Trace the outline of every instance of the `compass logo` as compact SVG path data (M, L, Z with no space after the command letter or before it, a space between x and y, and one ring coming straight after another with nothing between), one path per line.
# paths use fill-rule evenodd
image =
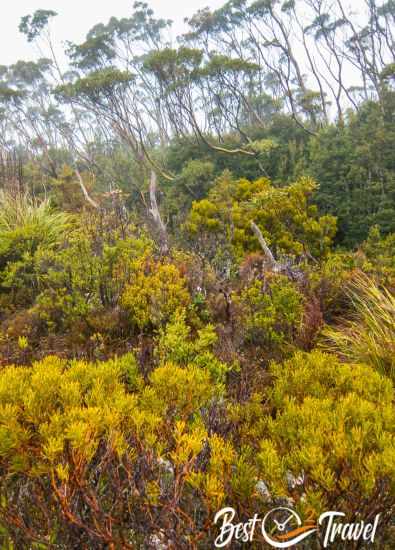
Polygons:
M366 523L362 520L354 523L341 523L340 518L346 517L343 512L330 511L322 513L318 520L318 524L308 521L304 524L295 510L285 507L278 507L270 510L261 520L257 514L246 522L234 523L236 512L232 507L225 507L215 514L214 524L220 524L220 531L214 543L216 548L222 548L234 541L245 543L254 540L258 524L263 539L272 547L282 549L292 547L318 531L322 538L324 548L339 539L345 542L349 542L361 540L374 542L380 514L376 515L373 523Z
M266 542L275 548L288 548L302 541L313 533L317 531L316 524L307 524L303 526L299 515L293 510L283 507L278 507L268 512L264 517L262 521L262 535Z

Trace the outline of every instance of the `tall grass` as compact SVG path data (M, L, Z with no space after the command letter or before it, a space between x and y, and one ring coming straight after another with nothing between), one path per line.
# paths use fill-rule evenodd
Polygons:
M379 289L374 282L365 275L357 275L349 289L348 294L352 302L354 313L351 319L346 320L336 328L327 327L323 332L324 340L320 345L328 351L334 352L347 361L368 364L395 380L395 297L386 289Z
M14 195L0 189L0 238L15 231L30 232L39 237L48 245L55 244L60 240L65 231L69 227L71 219L70 216L63 212L59 212L54 210L47 199L40 201L36 200L27 193Z

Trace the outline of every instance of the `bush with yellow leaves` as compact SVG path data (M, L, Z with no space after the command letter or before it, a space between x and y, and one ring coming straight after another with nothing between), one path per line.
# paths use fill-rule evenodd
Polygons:
M291 498L302 516L317 518L323 511L336 510L344 512L349 519L360 517L367 521L380 512L382 532L392 517L395 503L395 412L393 406L394 393L391 381L364 365L342 364L333 356L316 351L309 354L298 351L294 357L283 364L273 364L271 368L274 384L269 396L269 414L263 423L261 432L264 436L259 442L257 458L261 478L265 481L273 497Z
M204 422L204 414L223 392L206 367L198 365L197 359L182 366L164 358L145 383L139 372L134 356L129 354L119 358L96 364L79 361L67 361L51 356L29 367L6 367L0 373L0 537L3 548L12 543L17 548L37 547L55 543L60 547L123 548L146 547L148 536L174 525L173 540L182 543L200 534L184 518L189 514L193 516L196 498L187 481L198 466L198 457L211 439ZM201 335L196 348L205 348L208 338Z
M384 540L395 504L395 418L392 382L367 366L342 364L333 356L318 352L298 353L287 362L270 366L274 384L262 395L254 395L246 402L231 402L210 350L215 337L208 326L195 337L188 334L183 317L176 315L169 327L158 336L158 364L144 380L132 354L99 363L64 360L51 356L29 367L7 367L0 372L0 540L3 548L39 548L52 545L61 548L148 548L155 537L177 548L211 548L215 535L214 514L225 505L234 507L247 519L284 501L295 506L303 518L315 518L324 510L341 510L352 519L359 514L366 520L381 512L379 540ZM177 332L186 344L177 349Z
M143 256L132 263L132 271L131 282L126 286L121 299L121 304L129 314L132 323L136 325L141 331L150 327L157 328L165 324L175 311L185 309L191 302L190 296L187 287L186 281L175 264L156 261L147 256Z
M250 222L254 221L259 227L268 245L277 257L284 255L300 257L313 256L318 259L324 258L328 253L336 232L336 219L329 215L320 216L317 207L311 204L311 198L318 186L312 179L304 177L287 186L274 187L269 179L263 178L253 181L245 179L234 180L229 172L225 172L217 180L205 199L194 201L184 226L188 238L201 253L215 262L223 258L225 249L233 259L240 261L249 253L260 250L260 246L257 239L251 230Z

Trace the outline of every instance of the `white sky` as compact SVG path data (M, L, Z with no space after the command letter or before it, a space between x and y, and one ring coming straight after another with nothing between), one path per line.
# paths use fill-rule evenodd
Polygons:
M101 22L107 23L111 16L120 17L126 17L131 14L134 0L9 0L1 10L0 23L0 65L9 65L21 59L26 60L36 58L36 52L31 44L27 44L24 36L19 33L18 28L21 17L32 13L38 9L49 9L59 13L51 25L53 37L60 43L68 40L75 43L81 42L89 30L96 24ZM224 4L226 0L148 0L147 2L154 11L157 17L161 17L173 20L173 36L177 36L183 29L183 18L192 16L197 10L208 6L214 10Z

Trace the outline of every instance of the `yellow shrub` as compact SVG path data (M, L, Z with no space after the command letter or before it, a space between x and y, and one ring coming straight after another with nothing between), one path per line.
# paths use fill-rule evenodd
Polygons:
M333 356L317 352L309 354L298 352L293 358L281 365L277 364L272 365L271 371L276 380L270 396L270 403L276 413L267 417L258 457L261 475L274 495L292 497L303 512L309 510L316 515L328 509L335 509L350 513L357 509L363 518L373 507L379 511L385 512L387 498L393 498L395 494L395 441L394 437L395 415L393 407L393 388L391 382L367 366L342 364ZM289 485L289 474L302 480L296 488Z
M142 330L150 326L157 327L166 322L176 310L185 308L190 302L190 298L185 279L181 275L176 266L169 264L141 261L135 263L135 269L131 283L127 285L121 299L121 304L128 312L132 321Z

